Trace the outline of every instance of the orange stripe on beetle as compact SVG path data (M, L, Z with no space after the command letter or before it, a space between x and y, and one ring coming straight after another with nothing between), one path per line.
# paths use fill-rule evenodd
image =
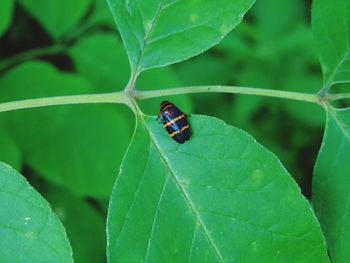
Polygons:
M173 137L181 132L182 132L187 129L189 129L189 125L185 125L187 126L182 127L181 130L176 131L170 134L168 134L172 137Z
M165 128L179 120L185 117L185 115L183 114L179 116L170 121L163 125Z
M169 108L173 106L173 104L170 104L166 106L162 109L161 110L162 112Z

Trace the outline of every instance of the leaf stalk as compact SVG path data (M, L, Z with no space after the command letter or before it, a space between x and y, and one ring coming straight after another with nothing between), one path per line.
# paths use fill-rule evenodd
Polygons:
M64 52L66 48L63 44L56 44L56 45L38 48L23 52L17 55L4 60L0 63L0 72L1 72L13 66L18 64L38 57L52 55L59 54Z
M80 104L84 104L109 103L119 103L126 104L130 107L130 102L127 96L124 92L113 92L115 93L95 94L78 95L64 96L50 97L42 98L30 99L15 101L10 102L0 103L0 112L12 111L14 110L43 107L59 105Z
M159 90L143 91L134 91L133 96L137 99L145 99L163 96L199 93L208 93L212 92L217 93L224 93L241 94L262 96L269 97L273 97L287 99L303 101L312 103L321 104L319 96L315 94L302 93L278 90L267 89L246 87L232 86L222 86L219 85L215 86L199 86L183 87L168 89Z
M0 103L0 112L12 111L22 109L52 106L58 105L79 104L113 103L126 104L135 112L140 111L135 100L141 100L164 96L179 95L183 94L206 93L210 92L219 93L224 93L241 94L262 96L280 98L307 102L317 104L323 106L325 101L333 101L350 98L350 93L336 94L330 94L322 98L317 94L304 93L276 90L244 87L230 86L193 86L189 87L185 87L166 89L145 91L131 90L126 90L118 92L97 94L74 95L29 99Z

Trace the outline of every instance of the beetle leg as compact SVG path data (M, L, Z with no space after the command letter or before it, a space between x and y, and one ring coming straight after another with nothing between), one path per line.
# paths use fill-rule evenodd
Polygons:
M183 114L187 117L191 117L191 114L187 114L184 112L181 113Z
M160 115L157 115L156 121L158 121L160 125L161 123L162 125L162 122L158 120L161 118Z

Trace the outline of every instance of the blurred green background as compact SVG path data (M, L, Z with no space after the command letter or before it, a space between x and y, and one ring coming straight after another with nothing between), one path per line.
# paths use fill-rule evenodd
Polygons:
M0 114L0 160L11 165L24 174L32 185L47 199L64 224L73 247L75 262L105 262L105 223L108 205L108 199L122 159L132 135L135 120L130 110L126 106L112 105L80 105L36 109ZM58 0L41 1L37 0L5 0L0 3L0 102L29 98L59 95L108 92L124 89L130 74L128 59L105 0L79 0L74 2ZM322 85L321 71L314 47L310 24L310 1L300 0L258 0L240 25L217 46L192 59L169 67L147 71L139 79L136 85L138 89L157 89L181 86L222 84L316 93ZM178 96L166 99L173 101L187 113L205 114L217 117L252 134L258 141L277 155L298 183L306 196L310 198L312 169L321 143L326 114L316 105L279 99L229 94L198 94ZM141 107L147 114L156 115L159 110L159 103L163 98L141 101Z

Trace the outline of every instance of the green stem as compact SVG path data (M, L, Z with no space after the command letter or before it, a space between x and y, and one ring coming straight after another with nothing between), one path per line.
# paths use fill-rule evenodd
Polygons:
M137 70L135 70L132 74L128 83L124 90L125 90L125 92L131 93L134 89L138 75L139 75L139 71Z
M350 99L350 93L342 93L340 94L327 95L326 98L326 99L330 101L334 101L344 99Z
M126 104L130 106L130 101L127 95L123 92L114 92L116 93L94 94L78 95L66 96L62 96L42 98L22 100L10 102L0 103L0 112L11 111L15 110L33 108L51 106L58 105L77 104L100 103L121 103Z
M86 32L94 26L89 20L88 22L78 27L74 30L70 32L62 38L55 44L51 46L43 47L38 48L26 51L4 60L4 61L0 62L0 72L12 66L34 58L47 55L52 55L62 53L66 50L66 46L68 45L70 41L73 41L81 36Z
M60 53L64 51L64 46L63 46L59 44L53 46L38 48L23 52L7 59L1 62L0 63L0 72L3 70L12 66L23 62L34 58L46 55L51 55Z
M330 95L328 97L321 99L317 94L313 94L274 90L254 88L227 86L199 86L195 87L188 87L168 89L147 91L124 91L111 93L78 95L41 98L22 100L10 102L0 103L0 112L10 111L22 109L60 105L75 104L111 103L121 103L127 105L136 112L140 111L136 103L135 99L146 99L164 96L179 95L183 94L211 92L256 95L303 101L323 105L325 100L333 101L343 99L350 98L350 93Z
M239 94L256 95L270 97L274 97L286 99L296 100L314 103L321 104L320 98L317 94L313 94L293 92L277 90L244 87L228 86L193 86L191 87L184 87L169 89L158 90L144 91L134 91L132 96L138 99L145 99L163 96L178 95L182 94L197 93L217 92L218 93L230 93Z

